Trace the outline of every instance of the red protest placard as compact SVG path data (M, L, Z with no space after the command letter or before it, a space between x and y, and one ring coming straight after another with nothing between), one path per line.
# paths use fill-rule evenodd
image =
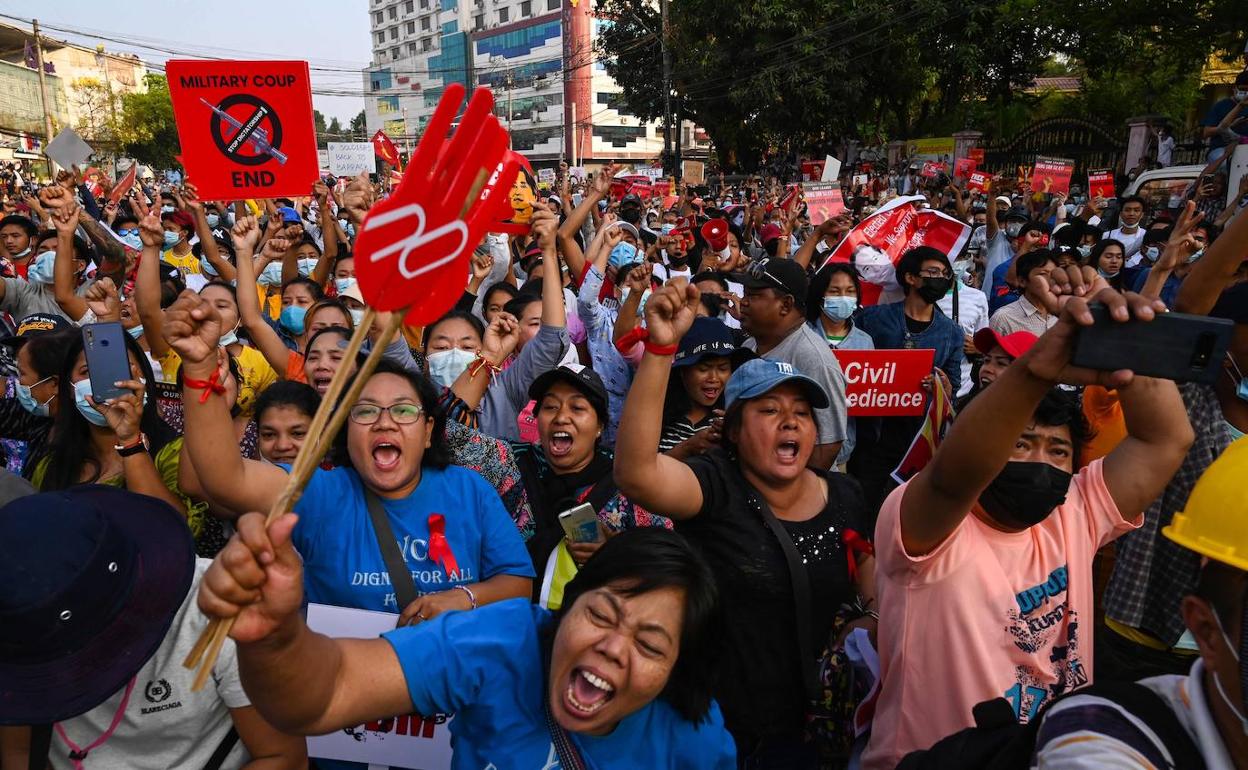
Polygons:
M966 158L959 158L955 161L954 176L958 178L968 179L978 166L977 161L968 157Z
M629 188L628 193L636 195L642 200L643 204L648 204L649 200L653 194L653 186L648 183L635 183Z
M180 141L183 165L204 200L307 195L318 176L318 161L308 64L302 61L223 61L169 60L166 71Z
M845 207L840 184L835 182L823 183L803 183L802 189L811 223L816 226L831 218L838 216L845 211Z
M1116 196L1115 189L1114 175L1112 169L1099 169L1089 171L1088 178L1088 192L1090 197L1112 198Z
M984 164L984 148L970 148L967 152L967 157L975 162L977 166Z
M1066 159L1040 156L1036 160L1031 179L1031 187L1034 192L1051 194L1058 193L1065 194L1069 192L1070 183L1074 167L1074 162Z
M923 164L920 174L921 177L928 178L935 178L944 172L945 168L944 164L937 161L928 161Z
M976 190L986 192L991 189L991 177L987 172L973 171L969 176L966 187L970 190Z
M922 380L932 372L935 351L931 349L878 349L874 350L833 350L846 380L846 402L849 416L909 416L923 414L927 395L921 384Z
M671 194L672 188L672 184L670 180L656 180L653 185L653 195L659 197L666 199Z

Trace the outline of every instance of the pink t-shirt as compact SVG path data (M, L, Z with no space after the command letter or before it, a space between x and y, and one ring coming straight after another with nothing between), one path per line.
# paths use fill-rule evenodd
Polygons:
M882 507L875 531L876 576L880 614L878 636L882 681L863 767L870 770L892 769L908 751L927 748L940 739L974 724L972 707L995 696L1008 698L1024 724L1050 697L1092 682L1093 602L1092 558L1098 548L1142 523L1142 513L1133 521L1124 521L1103 480L1103 460L1096 460L1074 477L1065 502L1040 524L1018 533L998 532L970 514L946 541L926 556L912 557L903 550L900 529L900 507L906 484L891 493Z

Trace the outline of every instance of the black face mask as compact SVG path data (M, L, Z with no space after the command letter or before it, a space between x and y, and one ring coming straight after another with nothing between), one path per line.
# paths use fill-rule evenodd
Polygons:
M641 209L633 206L624 207L619 210L619 215L621 219L635 226L641 221Z
M1065 501L1072 478L1071 473L1042 462L1010 461L979 496L978 501L987 513L999 522L1008 526L1027 528L1040 523Z
M945 277L922 277L920 286L917 289L918 294L927 304L932 305L939 301L949 291L952 286L952 279Z

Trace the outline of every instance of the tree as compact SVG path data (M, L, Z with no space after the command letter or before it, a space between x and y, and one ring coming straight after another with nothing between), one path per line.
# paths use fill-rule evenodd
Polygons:
M314 109L313 113L314 121L314 129L318 148L325 149L327 145L327 127L324 115L318 110Z
M365 110L361 110L350 122L350 136L354 141L364 140L368 138Z
M327 134L330 140L335 141L343 141L347 138L345 135L338 117L333 117L330 122L327 129Z
M175 156L180 154L175 121L167 82L164 75L148 73L145 77L146 91L124 94L121 98L121 117L116 128L117 138L124 153L158 169L173 168L176 163Z
M69 102L79 117L76 129L83 138L98 149L114 143L116 139L116 124L119 118L120 100L115 96L107 83L98 78L90 77L83 77L70 82Z

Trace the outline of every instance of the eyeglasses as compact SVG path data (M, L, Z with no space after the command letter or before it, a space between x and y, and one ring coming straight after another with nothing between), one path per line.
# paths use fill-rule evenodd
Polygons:
M422 417L424 410L419 404L405 403L398 403L388 407L372 404L357 404L350 409L349 416L352 422L363 425L373 425L380 419L382 412L388 412L391 418L396 424L403 425L416 423Z
M766 279L770 281L782 290L786 294L790 293L789 288L775 276L765 271L765 267L770 259L763 259L749 265L746 271L752 278L759 279Z
M920 269L920 276L926 278L948 278L952 275L947 271L935 268Z

